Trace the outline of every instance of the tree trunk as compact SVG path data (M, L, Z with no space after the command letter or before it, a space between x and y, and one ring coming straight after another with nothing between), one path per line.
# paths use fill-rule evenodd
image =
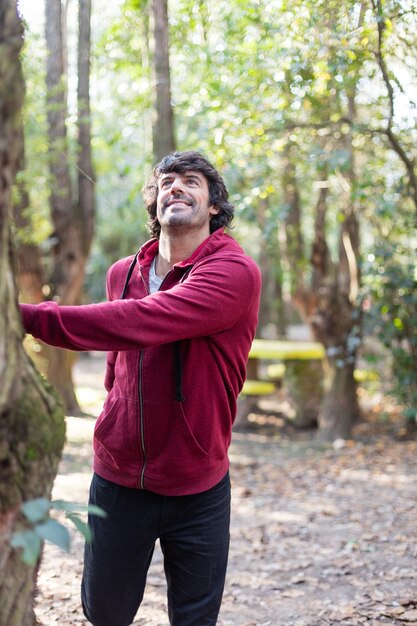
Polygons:
M66 126L67 110L64 41L65 22L60 0L46 0L46 38L48 54L47 64L48 132L50 148L50 165L51 183L50 206L53 225L53 267L51 277L51 296L63 305L75 305L80 303L86 265L94 232L95 206L93 171L91 152L91 128L89 90L91 0L82 0L79 5L78 94L78 201L74 204L69 168ZM74 390L72 379L72 366L74 362L74 355L62 350L54 349L48 365L48 379L59 392L64 402L68 414L81 414Z
M19 57L22 40L22 29L14 0L3 0L0 10L0 39L2 43L2 53L0 59L0 304L0 483L0 625L5 626L34 626L33 601L37 566L28 566L23 563L18 552L10 547L10 537L21 522L20 506L23 501L37 497L49 497L64 442L65 430L63 412L56 398L46 389L23 350L21 339L23 334L18 311L13 269L12 248L10 238L9 215L11 211L11 188L20 156L21 126L20 115L24 89Z
M345 364L341 366L336 366L334 358L328 362L330 387L325 396L319 419L319 433L320 439L327 441L333 441L339 438L348 439L351 434L352 426L357 420L359 416L359 408L354 377L354 364Z
M91 37L91 0L79 0L79 27L78 50L78 93L77 97L78 103L78 209L83 224L82 233L83 252L87 260L94 234L95 216L95 204L94 173L91 149L91 124L90 101L90 59Z
M175 150L174 127L174 120L171 97L169 54L169 29L167 0L152 0L153 30L153 70L155 86L154 99L154 118L152 126L153 146L154 159L158 161L167 154Z

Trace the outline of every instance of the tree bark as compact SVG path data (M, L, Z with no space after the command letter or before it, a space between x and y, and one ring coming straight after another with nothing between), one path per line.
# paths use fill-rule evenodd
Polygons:
M169 56L169 38L168 5L167 0L152 0L153 32L153 69L155 89L154 94L154 116L152 128L154 160L159 161L167 154L175 150L174 125L174 118L171 100L171 90Z
M47 390L28 359L22 347L22 332L18 310L10 234L9 217L11 210L11 189L21 153L21 122L20 115L24 89L19 57L23 35L14 0L3 0L0 10L0 38L1 44L0 67L0 303L0 520L0 625L5 626L34 626L33 600L37 566L28 566L23 563L18 552L10 547L11 535L21 522L20 506L23 501L40 496L49 497L64 442L65 430L63 413L56 397Z
M325 397L319 419L319 438L325 441L333 441L339 438L348 439L351 435L352 425L358 417L359 411L356 389L356 384L354 378L354 364L350 363L338 367L334 359L329 359L328 366L330 370L328 378L332 383Z
M47 102L51 184L50 205L53 228L53 267L50 279L51 296L63 305L75 305L80 303L86 265L94 233L95 211L94 178L91 150L91 126L89 88L90 66L90 43L91 0L82 0L79 4L78 88L78 154L77 158L78 180L78 197L75 203L70 176L66 127L67 109L64 40L65 23L61 0L46 0L47 84ZM59 391L68 414L81 414L74 390L72 378L73 354L62 350L51 350L47 375L50 382Z
M47 115L49 148L50 192L49 204L54 231L52 236L53 246L53 264L50 279L51 296L62 304L71 305L76 304L80 294L84 278L84 260L81 252L80 237L81 228L74 210L72 190L69 168L66 124L67 112L67 95L64 52L64 41L63 28L64 24L61 0L46 0L45 7L46 16L45 27L47 50L47 69L46 73L47 93ZM80 414L80 408L73 388L71 376L68 380L70 356L66 351L51 350L51 354L55 353L48 363L47 376L52 385L57 389L64 401L67 414Z
M82 238L84 257L88 257L94 233L95 219L95 205L94 172L91 148L91 123L90 100L90 60L91 38L91 0L79 0L79 14L78 18L79 26L78 51L78 92L77 96L78 104L78 208L83 225L82 232Z

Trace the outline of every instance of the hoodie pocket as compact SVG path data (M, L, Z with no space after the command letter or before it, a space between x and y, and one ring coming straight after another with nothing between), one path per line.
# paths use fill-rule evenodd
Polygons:
M109 407L105 406L105 410L97 423L94 434L94 450L99 459L112 469L123 470L131 474L137 473L139 464L142 458L139 442L138 427L138 408L136 402L123 397L116 397Z
M144 436L147 466L147 473L150 478L163 478L174 474L178 478L195 477L202 474L206 471L208 463L208 454L201 446L195 437L188 422L181 402L161 401L145 401L144 406Z

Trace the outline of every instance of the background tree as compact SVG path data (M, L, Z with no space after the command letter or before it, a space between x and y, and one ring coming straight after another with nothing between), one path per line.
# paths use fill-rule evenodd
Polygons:
M17 15L16 4L13 0L5 0L0 7L0 36L1 44L0 67L0 169L1 175L0 200L0 300L2 304L0 315L0 431L1 443L0 504L0 623L6 626L34 626L33 600L36 571L37 567L23 564L19 552L10 547L11 535L22 522L20 508L22 502L40 496L49 497L64 441L64 422L63 413L57 399L44 385L22 348L22 332L17 305L9 222L12 186L21 155L21 123L20 114L24 89L19 57L22 41L22 27Z
M154 90L154 118L152 126L153 150L155 163L167 154L175 150L174 129L174 118L171 100L170 68L169 59L169 38L168 5L167 0L151 0L153 24L153 58Z
M64 33L66 26L61 0L45 0L46 20L47 68L46 74L50 180L51 188L49 199L53 231L52 236L52 263L50 275L50 296L58 300L61 304L72 305L80 303L86 264L92 239L94 219L94 199L90 143L89 99L88 91L89 81L89 55L90 33L89 28L91 5L87 2L79 2L79 20L80 28L79 53L78 126L80 143L78 153L78 204L74 199L70 173L66 121L68 116L67 103L67 85L66 72L67 62L64 56L66 37ZM48 355L48 379L59 392L64 401L66 411L72 414L80 412L72 381L73 354L67 351L51 349Z
M91 17L91 1L83 0L78 5L78 75L77 106L76 175L71 175L72 164L67 133L68 108L66 15L68 6L59 0L46 0L45 7L46 63L47 135L49 179L50 231L44 243L36 241L36 213L29 208L34 196L27 193L27 182L30 178L30 173L20 175L14 211L18 232L18 280L23 299L27 301L39 301L46 298L55 298L62 304L77 304L81 302L86 265L93 239L95 220L95 199L94 176L91 149L90 77ZM80 410L73 386L72 371L74 360L73 353L44 346L38 341L31 346L37 350L37 361L63 399L67 413L78 414Z

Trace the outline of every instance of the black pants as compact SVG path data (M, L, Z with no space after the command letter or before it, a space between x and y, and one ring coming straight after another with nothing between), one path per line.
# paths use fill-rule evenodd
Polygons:
M82 588L82 600L85 616L95 626L127 626L132 623L143 597L147 573L152 557L156 540L159 538L163 554L168 596L168 613L171 626L215 626L222 599L228 557L230 517L230 479L227 473L220 483L206 492L187 496L163 496L150 492L119 486L94 474L90 489L90 504L94 504L107 511L107 517L89 516L89 522L93 535L93 542L85 546Z

